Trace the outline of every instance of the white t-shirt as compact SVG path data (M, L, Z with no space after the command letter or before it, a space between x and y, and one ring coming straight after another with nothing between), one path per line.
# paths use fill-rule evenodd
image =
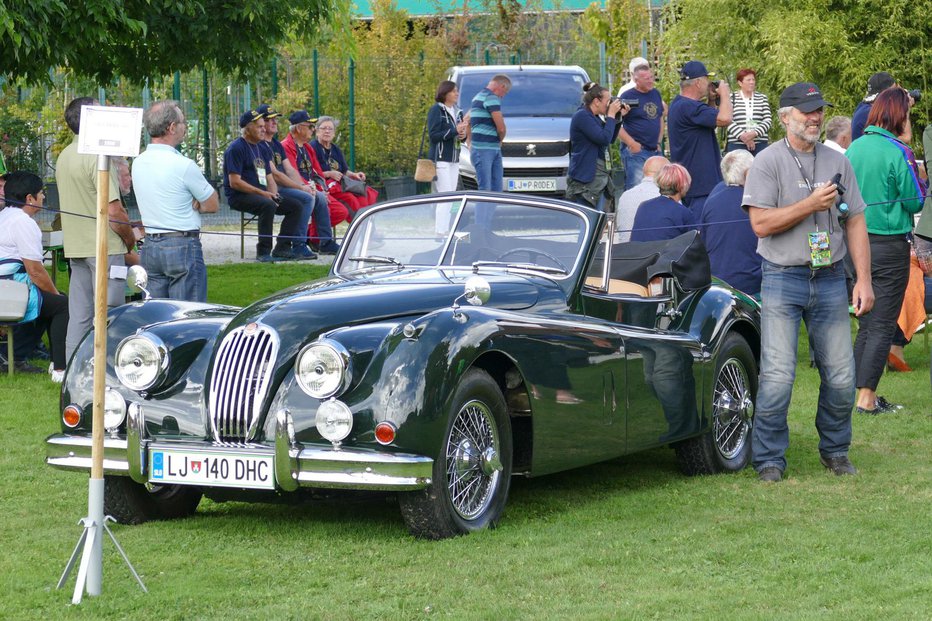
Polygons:
M40 228L36 222L19 208L8 206L0 211L0 259L13 259L43 261L42 236Z

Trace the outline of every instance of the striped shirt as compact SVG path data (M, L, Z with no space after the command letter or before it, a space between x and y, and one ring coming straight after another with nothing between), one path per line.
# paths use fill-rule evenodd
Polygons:
M497 95L487 88L482 88L471 101L470 113L471 149L500 149L501 145L496 126L492 118L492 112L500 112L501 101Z
M740 91L731 92L731 101L733 110L732 117L732 122L727 128L727 136L728 142L739 143L741 134L749 130L757 133L756 142L766 142L772 125L772 115L768 99L763 93L755 91L750 100L746 99Z

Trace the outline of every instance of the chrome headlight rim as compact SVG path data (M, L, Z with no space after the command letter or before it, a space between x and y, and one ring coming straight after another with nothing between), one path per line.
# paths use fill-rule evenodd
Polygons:
M154 334L147 332L140 332L125 338L120 342L115 351L113 367L119 381L129 389L139 392L158 386L164 381L169 367L170 359L169 351L163 340ZM136 385L128 380L118 362L121 352L126 345L135 340L145 341L154 348L159 358L158 368L152 380L144 384Z
M294 371L296 381L304 392L310 396L322 400L342 395L349 388L352 377L351 356L348 350L339 342L329 339L321 339L305 346L299 353L295 360ZM342 375L333 390L320 391L316 390L307 384L300 370L303 358L316 348L325 348L332 352L340 363Z

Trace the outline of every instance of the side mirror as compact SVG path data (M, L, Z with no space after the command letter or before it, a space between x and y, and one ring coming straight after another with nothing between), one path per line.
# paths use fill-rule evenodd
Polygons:
M128 268L126 281L129 288L134 294L141 291L145 294L145 299L149 300L151 295L146 288L148 285L148 275L146 269L139 265L135 265Z
M489 301L491 293L491 288L489 283L484 278L477 276L472 276L465 281L464 290L464 298L470 305L481 306Z

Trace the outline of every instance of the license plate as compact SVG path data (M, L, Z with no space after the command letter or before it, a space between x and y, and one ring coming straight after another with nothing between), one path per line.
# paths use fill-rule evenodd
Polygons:
M150 448L149 456L150 470L149 482L159 484L179 484L257 489L274 489L274 458L272 454L259 454L233 451L215 452L193 451L180 449Z
M507 187L508 191L516 192L527 191L556 191L557 187L557 183L556 179L508 179L508 183Z

